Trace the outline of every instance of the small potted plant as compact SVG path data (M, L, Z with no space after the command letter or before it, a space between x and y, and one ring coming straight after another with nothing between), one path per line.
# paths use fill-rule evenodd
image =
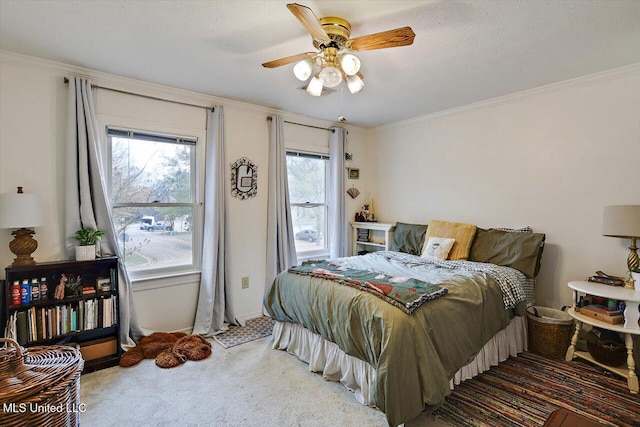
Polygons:
M634 281L634 286L636 291L640 291L640 268L635 268L631 270L631 274L632 278Z
M95 245L105 234L101 231L90 228L82 228L77 231L74 237L78 240L79 244L75 249L76 259L78 261L91 260L95 259L96 249Z

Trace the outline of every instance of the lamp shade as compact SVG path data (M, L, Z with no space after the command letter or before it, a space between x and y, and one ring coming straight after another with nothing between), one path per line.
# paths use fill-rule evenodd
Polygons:
M294 74L298 79L302 81L306 81L311 75L313 70L313 65L310 59L306 59L299 62L295 65L293 70Z
M640 237L640 205L618 205L616 206L608 206L604 208L602 235L606 236L626 238Z
M340 63L342 68L346 75L351 76L355 75L360 69L361 64L359 59L355 55L349 54L343 54L340 58Z
M347 84L349 91L353 94L360 92L364 86L364 83L362 79L356 74L357 75L347 76Z
M323 68L319 74L319 78L324 86L331 88L335 87L342 82L342 76L339 70L331 65L327 67Z
M322 82L319 78L315 77L313 77L310 81L308 85L306 90L310 95L315 96L320 96L322 92L323 86Z
M24 228L39 227L44 225L44 218L42 210L42 201L40 195L21 193L14 194L0 194L0 228Z

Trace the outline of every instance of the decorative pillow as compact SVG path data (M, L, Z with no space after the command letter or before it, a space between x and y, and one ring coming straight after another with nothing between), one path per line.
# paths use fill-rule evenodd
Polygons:
M432 237L428 239L428 240L424 250L421 256L422 258L438 260L446 260L448 255L452 248L455 242L455 239L449 238Z
M397 222L395 227L392 244L390 249L393 251L408 253L414 255L421 255L423 247L424 247L427 225L415 224L410 224Z
M448 260L466 260L469 255L469 251L475 235L477 226L470 224L458 223L436 220L431 220L428 226L426 236L426 242L431 237L442 237L455 239L455 242L448 256Z
M469 260L473 261L491 263L502 266L505 266L517 269L530 278L534 278L538 274L540 267L540 262L543 250L545 238L545 234L528 232L513 232L494 229L486 230L478 228L475 240L471 248Z

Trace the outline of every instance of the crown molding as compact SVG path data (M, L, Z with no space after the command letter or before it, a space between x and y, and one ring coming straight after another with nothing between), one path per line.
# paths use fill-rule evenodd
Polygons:
M364 128L346 124L333 122L312 117L275 109L259 105L173 87L117 75L87 68L4 50L0 50L0 62L20 67L35 69L46 69L54 74L58 74L62 77L75 76L89 78L95 84L102 87L178 102L193 104L207 109L217 105L222 105L267 116L275 114L281 115L287 120L309 125L323 127L342 127L348 130L364 131Z
M415 117L408 119L376 127L371 129L376 131L383 130L415 123L435 118L483 108L489 106L518 101L545 93L549 93L559 91L568 88L587 84L600 83L640 73L640 63L636 63L630 65L587 75L530 89L509 94L448 109Z

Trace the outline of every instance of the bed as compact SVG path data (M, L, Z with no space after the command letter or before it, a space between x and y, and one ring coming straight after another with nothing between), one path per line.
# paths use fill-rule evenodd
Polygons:
M466 248L462 248L463 259L450 260L424 256L428 242L444 238L441 234L455 235L455 243L464 243L465 239L450 228L458 223L446 223L443 233L440 223L432 222L427 226L397 223L392 250L320 262L310 262L279 274L265 294L264 305L270 316L276 320L273 348L289 351L310 365L311 371L322 372L326 379L340 381L352 391L361 403L376 407L385 413L389 425L399 425L441 405L454 384L474 376L526 348L526 324L523 315L528 298L532 298L532 283L539 268L544 239L544 234L506 230L482 230L472 226L466 230ZM392 301L393 295L404 296L397 289L424 290L422 294Z

